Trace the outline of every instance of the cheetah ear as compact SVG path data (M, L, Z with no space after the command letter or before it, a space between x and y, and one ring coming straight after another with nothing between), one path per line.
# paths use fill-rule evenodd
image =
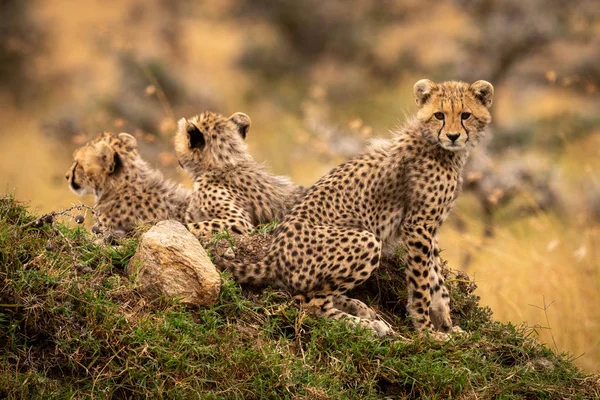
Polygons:
M431 95L432 91L436 88L436 84L432 81L428 79L421 79L415 83L413 88L413 92L416 98L416 102L420 107L427 103Z
M185 132L188 138L188 147L192 149L202 149L205 147L206 143L204 135L197 126L186 119L182 118L178 123L178 127L180 131Z
M115 171L117 163L118 155L106 142L102 141L97 143L96 147L98 162L103 171L109 175Z
M136 138L131 135L123 132L118 134L119 139L127 146L134 148L137 148L137 142Z
M479 80L471 84L469 88L472 92L477 100L478 100L488 109L492 104L492 100L494 92L494 88L493 88L492 84L484 80Z
M238 126L239 132L242 138L245 139L249 130L251 123L249 116L242 112L238 112L231 115L231 116L228 118Z

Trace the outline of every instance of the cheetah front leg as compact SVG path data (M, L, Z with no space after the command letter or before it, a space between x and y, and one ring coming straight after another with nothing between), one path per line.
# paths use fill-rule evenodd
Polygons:
M218 188L202 197L199 193L192 199L188 205L185 216L186 226L190 232L194 234L201 242L205 243L211 240L214 234L226 231L237 234L242 234L249 233L253 228L252 220L249 212L241 205L235 199L227 190Z
M189 215L186 218L188 222L186 226L190 232L196 236L200 241L204 243L212 239L213 235L225 231L237 234L242 234L249 233L253 228L249 215L241 212L236 212L232 211L229 215L220 216L216 216L213 218L203 219L195 222L193 216Z
M433 257L433 243L432 236L427 227L421 226L404 226L402 230L404 246L407 252L406 256L408 288L408 299L407 310L417 331L423 331L427 330L434 331L435 327L430 318L431 294L430 273L433 269L434 262Z
M430 270L429 278L430 282L430 290L431 298L430 315L432 322L436 329L445 332L447 332L451 330L459 330L459 328L453 329L450 313L450 298L448 290L444 283L441 270L442 264L441 257L440 259L437 237L434 237L432 241L433 253L434 258L433 262L433 266Z

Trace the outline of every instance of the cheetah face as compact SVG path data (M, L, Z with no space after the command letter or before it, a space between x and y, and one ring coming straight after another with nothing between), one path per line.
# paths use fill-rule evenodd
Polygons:
M494 91L493 86L488 82L481 80L469 85L463 82L446 82L438 84L424 78L416 83L413 90L416 97L416 101L420 108L416 117L421 120L425 127L423 134L428 141L436 144L449 151L459 151L472 148L479 140L483 134L486 126L491 122L490 108Z
M84 196L93 193L93 185L90 181L89 177L85 172L81 164L77 161L75 161L66 174L66 178L68 182L70 189L76 194L80 196Z
M99 136L74 152L74 162L67 172L65 176L68 182L70 189L79 196L90 194L98 195L100 191L107 187L116 174L123 166L123 154L127 154L128 151L135 155L137 154L136 143L135 138L125 133L115 135L106 133Z
M235 165L236 163L249 157L245 141L250 125L250 118L244 113L235 113L228 118L212 112L205 112L189 119L182 118L178 123L178 127L174 140L175 148L180 166L194 178L211 169L217 169Z

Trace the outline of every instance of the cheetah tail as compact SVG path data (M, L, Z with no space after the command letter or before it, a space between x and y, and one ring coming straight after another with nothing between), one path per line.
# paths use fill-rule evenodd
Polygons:
M229 271L233 276L237 283L261 286L273 285L276 284L275 274L275 270L270 256L266 256L264 259L252 264L243 264L238 261L234 261L223 259L219 260L218 265L221 269Z

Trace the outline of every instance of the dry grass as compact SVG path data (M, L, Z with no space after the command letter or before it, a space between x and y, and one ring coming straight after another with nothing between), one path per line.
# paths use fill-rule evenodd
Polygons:
M567 210L561 219L553 213L539 212L531 216L500 225L494 238L485 241L475 233L483 230L477 214L468 205L469 199L465 198L456 213L467 220L470 227L469 234L461 234L447 227L442 234L441 242L450 265L460 265L465 248L479 248L468 271L478 284L482 303L492 308L496 319L514 322L525 321L532 326L539 326L540 338L554 347L554 340L559 351L567 352L576 357L579 365L591 371L598 369L600 364L600 310L593 305L600 304L600 223L589 219L585 212L576 213L571 210L583 210L581 191L585 182L591 178L589 172L599 167L597 144L600 138L596 135L568 145L560 161L566 193L575 193L565 199ZM530 202L529 198L522 198L521 202ZM544 312L544 301L549 306Z
M589 370L597 370L600 360L600 310L592 304L600 304L600 266L598 262L600 243L600 226L581 229L566 227L555 218L544 215L530 218L498 229L496 236L487 243L482 243L480 238L446 231L441 240L445 256L451 265L460 265L463 253L460 249L481 245L481 249L475 256L468 272L478 284L482 303L493 309L495 318L504 321L524 321L531 326L540 326L540 338L551 346L555 340L559 351L568 352L574 356L579 356L577 363ZM544 306L544 298L546 305L550 305L545 312L539 308Z

